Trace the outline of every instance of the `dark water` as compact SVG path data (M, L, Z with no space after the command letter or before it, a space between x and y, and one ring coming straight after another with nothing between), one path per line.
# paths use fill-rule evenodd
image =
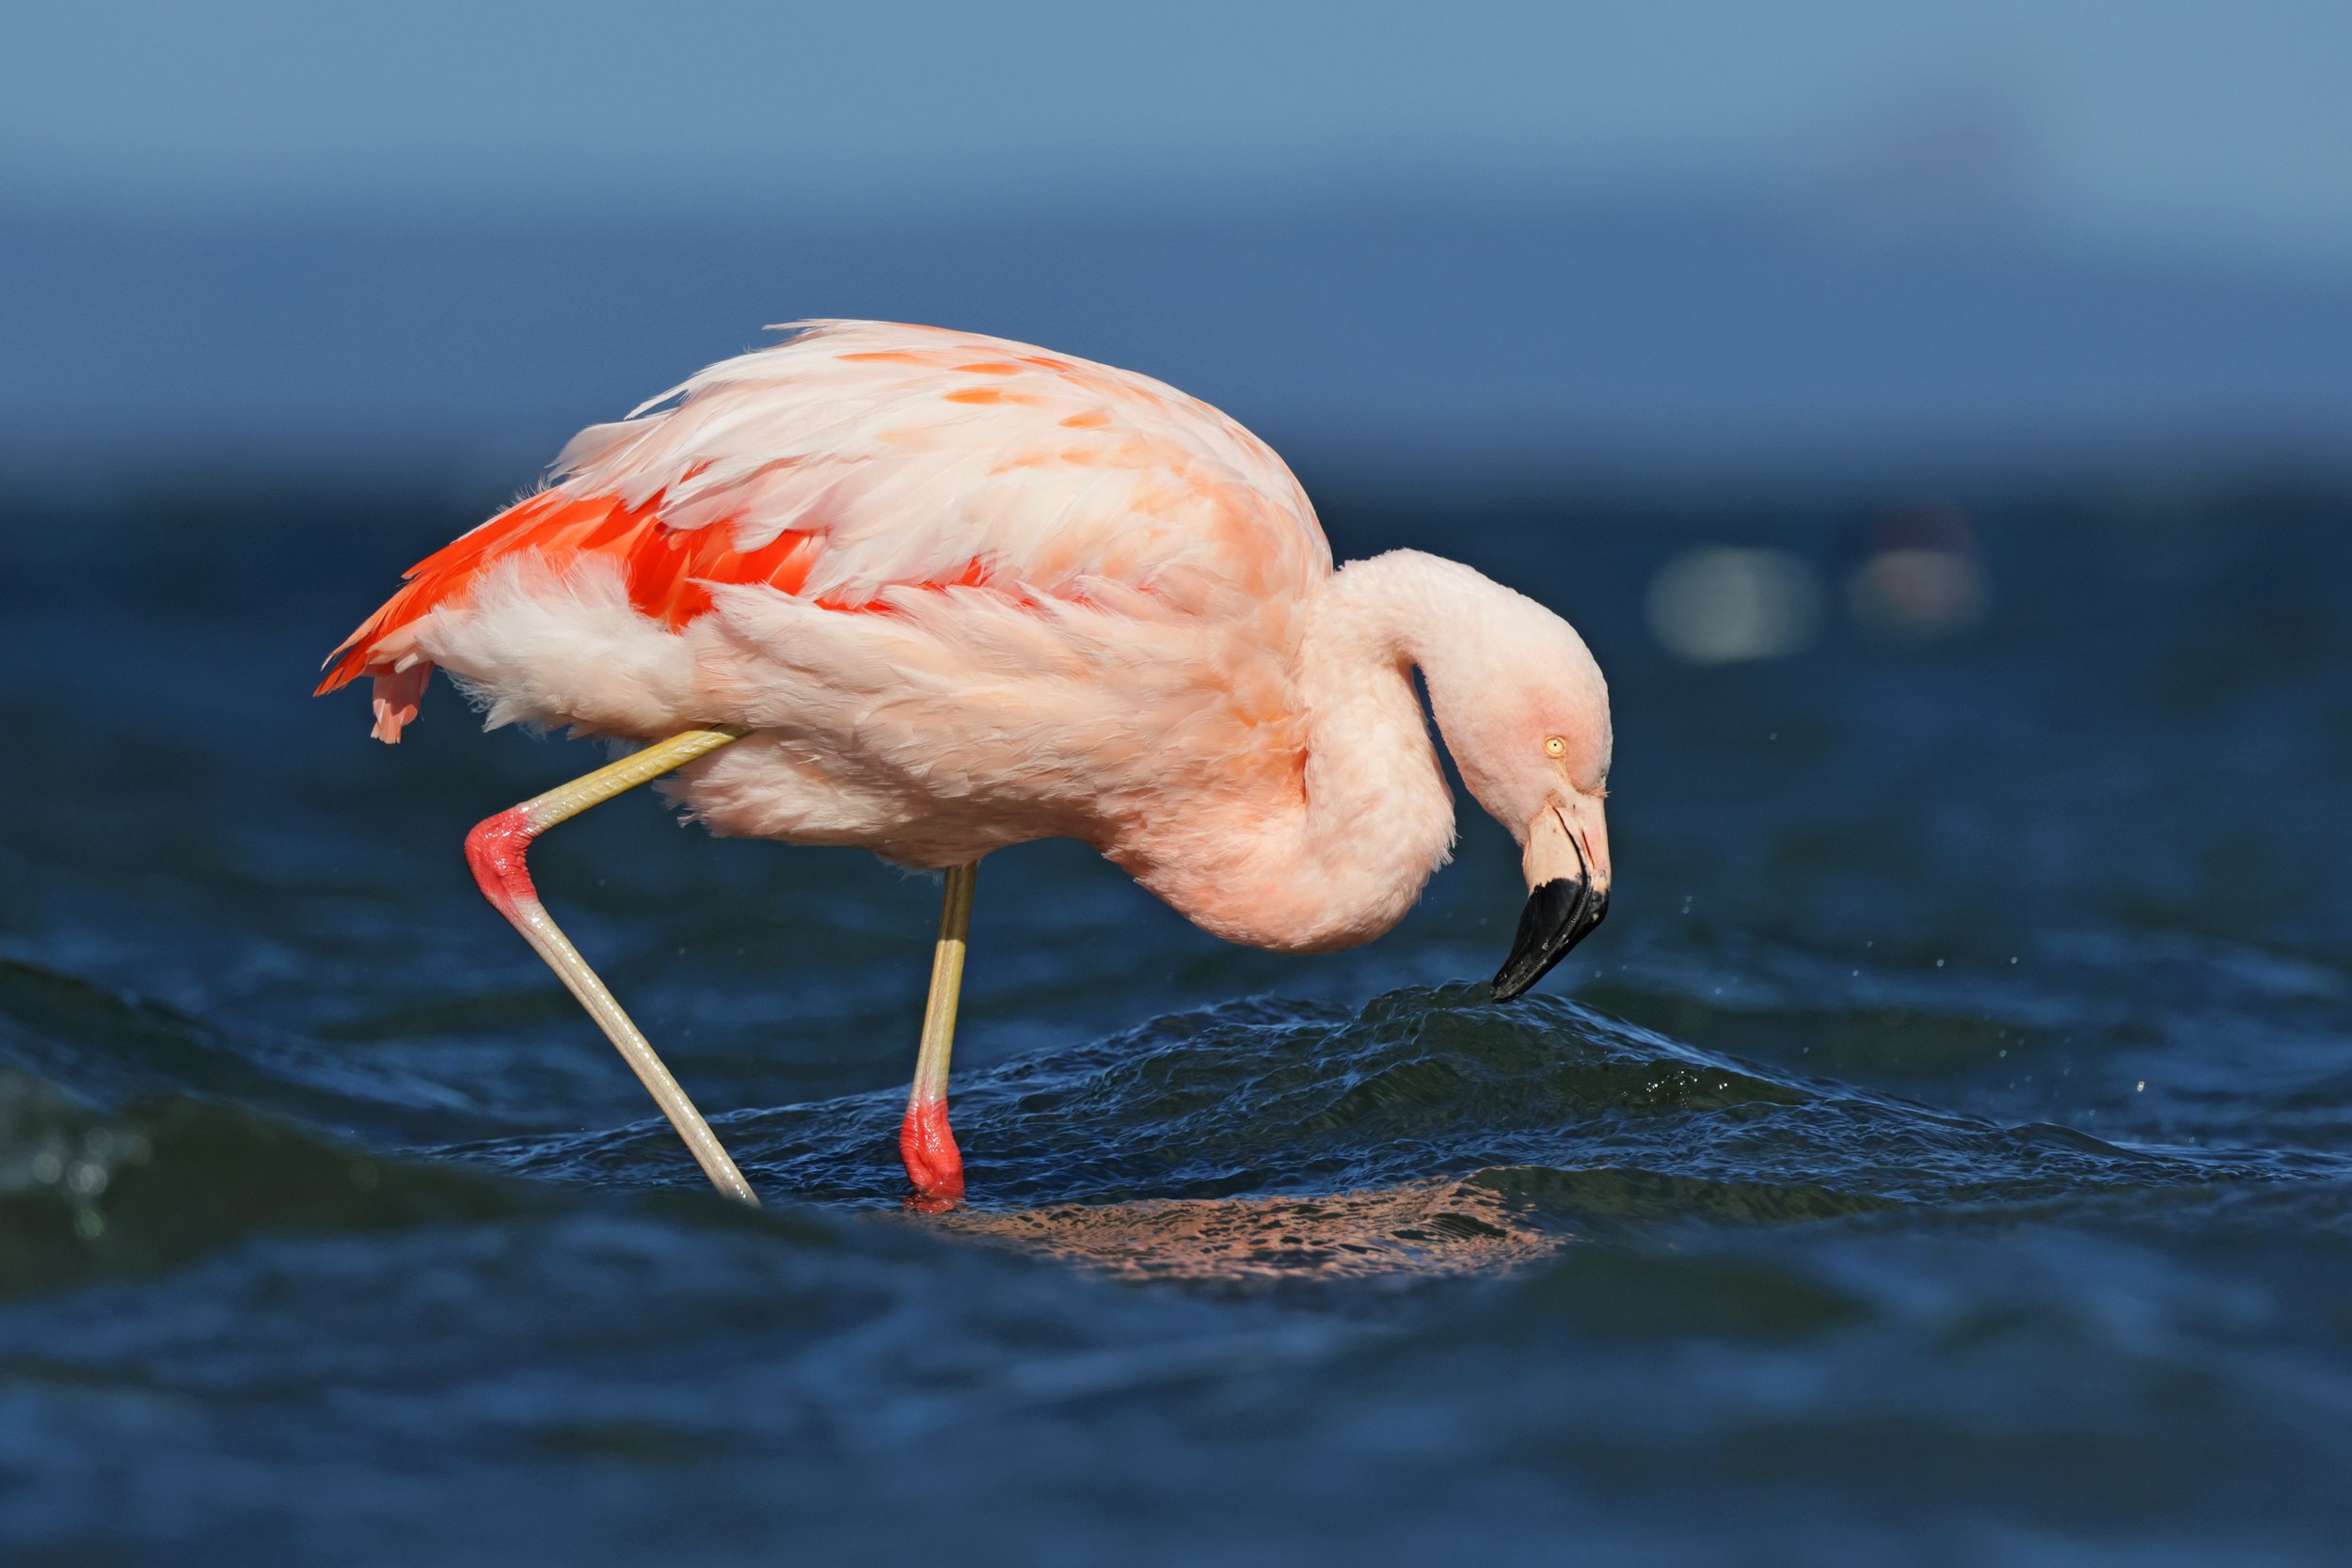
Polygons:
M634 797L560 831L540 850L541 884L772 1200L755 1216L715 1200L611 1051L471 889L455 849L472 820L596 760L591 747L480 733L443 688L407 745L371 746L358 699L310 704L308 672L404 564L485 510L338 487L21 508L8 524L0 705L0 1552L8 1561L964 1561L2286 1562L2344 1560L2352 1522L2352 506L2328 495L2120 490L1976 505L1989 613L1938 639L1870 631L1841 613L1795 657L1706 669L1661 652L1641 610L1655 568L1693 542L1777 543L1838 581L1884 516L1872 503L1753 512L1524 502L1327 509L1342 554L1408 541L1459 555L1560 605L1587 630L1615 684L1615 899L1609 924L1526 1004L1486 1003L1519 893L1504 835L1482 817L1406 927L1358 954L1289 960L1214 943L1072 846L1015 849L984 867L956 1101L978 1206L946 1225L903 1218L892 1145L926 974L936 887L854 855L711 841Z

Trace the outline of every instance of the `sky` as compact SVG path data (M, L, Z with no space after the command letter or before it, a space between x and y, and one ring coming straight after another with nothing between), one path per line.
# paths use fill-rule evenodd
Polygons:
M2352 397L2352 350L2326 348L2352 312L2352 4L2244 0L1508 4L1284 3L888 5L410 2L400 6L84 1L10 6L0 22L0 325L22 356L0 417L24 440L427 438L510 409L533 442L574 415L605 416L783 318L848 311L956 320L1190 378L1280 427L1400 431L1475 404L1543 426L1545 408L1658 451L1717 438L1887 448L1901 431L2138 433L2331 428ZM1371 327L1424 315L1457 324L1452 337ZM1314 355L1320 376L1263 368Z
M1026 209L1081 201L1197 212L1357 195L1402 203L1551 187L1603 196L1866 198L1893 183L1968 222L1997 215L2066 240L2313 269L2352 264L2352 8L2335 0L1970 0L1445 4L1188 0L1184 5L641 3L420 0L395 5L83 0L11 7L0 48L0 192L109 207L338 209L355 204L767 213L803 200L826 215Z

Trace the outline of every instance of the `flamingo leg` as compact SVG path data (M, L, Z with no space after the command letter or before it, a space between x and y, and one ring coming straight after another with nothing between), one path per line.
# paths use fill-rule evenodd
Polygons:
M704 1172L722 1194L755 1208L758 1198L694 1105L612 993L550 917L536 895L524 859L531 842L548 828L726 745L746 732L736 727L688 730L484 820L466 838L466 855L483 893L557 974L612 1042L680 1135Z
M915 1072L900 1132L901 1158L915 1190L907 1206L927 1212L943 1212L957 1207L964 1197L963 1164L949 1123L946 1092L951 1049L966 953L977 862L946 869L942 917Z

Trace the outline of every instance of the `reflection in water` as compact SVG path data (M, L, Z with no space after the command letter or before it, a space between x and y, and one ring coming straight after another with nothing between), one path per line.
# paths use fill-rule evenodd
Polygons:
M1013 1212L962 1209L936 1222L959 1234L1035 1252L1127 1279L1264 1286L1295 1281L1458 1276L1506 1272L1549 1256L1572 1238L1533 1223L1501 1194L1472 1179L1443 1178L1381 1189L1323 1196L1158 1200L1121 1204L1057 1204Z

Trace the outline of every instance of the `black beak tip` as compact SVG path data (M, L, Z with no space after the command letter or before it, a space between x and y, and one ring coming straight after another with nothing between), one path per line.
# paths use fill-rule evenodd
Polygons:
M1540 977L1542 972L1523 976L1514 976L1511 972L1512 966L1506 966L1491 982L1491 1000L1498 1004L1515 1002Z
M1595 891L1588 880L1558 879L1541 884L1533 891L1523 910L1512 952L1492 982L1492 997L1498 1004L1516 1000L1533 987L1605 918L1609 901L1607 890Z

